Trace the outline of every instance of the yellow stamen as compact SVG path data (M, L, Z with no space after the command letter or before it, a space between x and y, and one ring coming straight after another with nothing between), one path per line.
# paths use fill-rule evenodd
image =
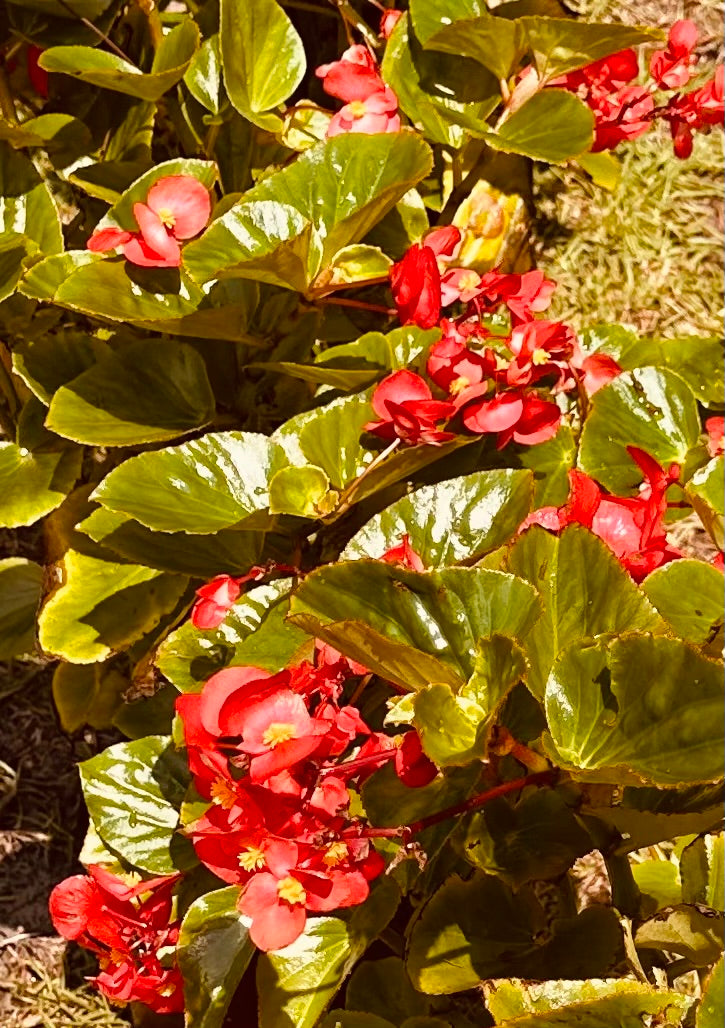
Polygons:
M533 351L532 358L532 364L539 366L547 363L550 358L548 352L542 349L538 348Z
M251 846L238 855L238 863L245 871L250 872L259 870L265 866L265 857L263 851L256 847Z
M213 803L220 806L224 809L230 810L237 801L237 795L231 784L223 778L219 777L211 784L210 791Z
M165 227L172 229L175 225L176 220L175 215L171 209L166 208L162 208L157 211L158 216Z
M353 118L362 118L367 112L365 102L361 100L353 100L348 105L348 109Z
M283 900L292 905L299 904L304 904L306 900L306 893L303 887L299 881L291 876L288 876L278 882L277 887L278 896Z
M461 376L452 382L449 387L449 391L451 395L457 396L470 386L470 380L463 376Z
M159 995L166 997L171 996L176 990L176 983L170 982L159 990Z
M480 276L474 271L470 270L461 275L458 281L458 288L461 292L468 289L476 289L480 282Z
M273 748L280 744L295 738L296 736L296 729L294 725L289 723L278 723L274 722L269 725L262 735L262 741L264 745Z
M346 860L348 856L348 846L342 841L336 841L329 846L323 858L323 863L330 867L336 866Z

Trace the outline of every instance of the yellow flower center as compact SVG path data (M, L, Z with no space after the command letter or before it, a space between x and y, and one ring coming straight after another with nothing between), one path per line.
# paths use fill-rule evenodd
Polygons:
M252 846L238 855L238 863L245 871L250 872L259 870L265 866L265 856L261 849Z
M226 779L219 777L211 784L210 791L213 803L220 806L225 809L229 810L233 807L237 799L236 793L232 786Z
M347 859L348 855L348 846L342 841L336 841L329 846L323 858L323 863L330 867L334 867Z
M533 351L532 358L532 363L539 366L545 364L549 361L549 356L548 351L538 348Z
M269 725L262 735L262 741L264 745L274 748L280 744L290 740L296 737L296 729L294 725L289 723L278 723L274 722Z
M459 291L463 291L471 288L475 289L479 285L480 279L478 275L475 271L470 270L460 276L458 283Z
M165 227L172 229L175 225L176 220L175 215L171 209L167 208L162 208L157 211L158 216Z
M277 887L278 896L283 900L292 905L299 904L304 904L306 900L306 893L300 882L292 876L288 876L278 882Z
M463 376L461 376L452 382L449 387L449 391L451 395L457 396L470 386L470 380Z
M353 118L362 118L367 112L365 102L361 100L353 100L348 105L349 111Z

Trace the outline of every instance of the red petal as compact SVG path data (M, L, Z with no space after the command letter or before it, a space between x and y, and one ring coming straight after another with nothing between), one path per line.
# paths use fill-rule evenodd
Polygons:
M133 233L117 228L106 228L94 232L87 242L87 249L93 252L106 252L119 247L133 238Z
M211 201L208 189L196 177L185 175L161 177L150 189L147 198L147 205L156 214L165 210L170 212L174 218L174 224L171 230L174 238L185 240L197 235L206 225L211 213Z
M305 907L300 904L291 905L279 900L277 892L277 879L270 874L263 873L255 875L248 885L239 903L241 912L252 918L250 937L257 947L264 951L280 949L290 944L304 932L306 921Z
M55 886L50 895L49 902L49 912L56 931L64 938L71 940L78 939L86 929L91 911L96 906L100 905L101 900L98 888L90 877L83 875L76 875L66 879Z
M477 433L500 432L510 428L518 422L524 409L524 402L520 394L513 392L498 393L493 399L475 401L463 410L463 423L469 430Z
M533 396L529 396L525 398L524 410L520 420L516 425L513 432L513 439L521 444L532 445L548 440L556 434L561 420L561 413L556 404Z
M200 723L213 736L219 736L223 734L220 715L223 707L228 699L248 706L249 702L259 700L264 689L265 680L272 677L271 672L255 667L229 667L221 670L210 677L203 687L200 702ZM236 711L233 703L224 712L224 727L230 735L240 734L233 722Z
M378 416L388 422L391 418L387 405L388 401L399 404L412 400L432 400L432 395L430 389L423 379L418 375L408 370L400 370L390 375L379 384L375 390L371 399L372 408Z
M132 237L123 247L124 256L132 263L139 266L152 267L179 267L181 262L181 254L177 244L173 241L177 251L176 256L166 257L162 256L152 249L139 234Z
M134 216L138 222L143 240L151 250L165 260L180 260L180 249L176 241L163 224L158 214L153 211L146 204L136 203L133 208Z

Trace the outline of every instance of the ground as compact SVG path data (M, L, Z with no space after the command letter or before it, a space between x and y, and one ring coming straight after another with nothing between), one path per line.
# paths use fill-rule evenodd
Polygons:
M684 163L673 159L668 138L651 135L622 150L622 181L612 194L595 187L581 173L567 168L541 170L536 179L540 217L534 230L538 264L560 284L556 313L579 327L601 321L623 321L646 333L664 337L720 333L722 325L722 133L717 131L697 140L693 157ZM0 664L0 698L4 702L0 729L0 1024L8 1028L122 1028L127 1019L80 983L90 970L76 950L69 970L63 967L64 944L50 933L46 898L54 883L79 869L75 859L87 824L75 765L109 742L83 731L70 740L57 725L50 692L51 669L41 661ZM692 16L704 30L708 57L717 58L722 38L722 10L716 0L628 0L615 5L609 0L570 0L569 5L595 18L667 25L679 17ZM37 556L38 536L32 530L13 534L0 529L0 556ZM708 553L701 533L677 529L692 552Z

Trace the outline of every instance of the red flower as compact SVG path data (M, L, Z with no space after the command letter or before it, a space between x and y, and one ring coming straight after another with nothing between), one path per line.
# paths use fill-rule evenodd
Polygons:
M584 389L587 395L591 396L601 388L606 385L622 373L622 369L612 357L603 353L595 353L586 357L577 348L570 362L571 367L575 369L578 373Z
M456 226L446 225L429 231L422 239L422 245L431 249L437 258L444 259L452 259L459 248L461 240L461 232Z
M425 570L423 562L421 558L411 546L408 534L407 533L402 536L402 541L398 546L390 548L383 554L378 559L385 563L398 564L411 570L418 572Z
M145 1004L158 1013L182 1012L184 1008L182 977L177 965L168 966L165 955L173 950L178 939L180 921L170 921L172 909L171 891L179 875L153 879L133 886L97 865L90 865L88 876L76 875L61 882L52 891L49 901L50 914L55 928L64 938L73 940L98 954L101 971L92 981L110 1000L123 1003L137 1001Z
M385 90L385 84L379 74L377 63L365 46L358 44L348 48L338 61L320 66L315 70L315 75L322 79L322 86L326 93L347 103L367 100L373 93Z
M244 740L239 745L240 751L251 755L250 777L253 782L262 781L292 766L311 754L319 747L322 735L327 733L329 726L326 721L310 717L303 698L290 690L278 690L260 701L238 710L236 720L238 729Z
M708 441L707 446L711 457L715 457L721 455L725 450L724 440L725 432L725 418L721 416L708 418L705 422L705 429L708 435Z
M666 49L655 51L650 58L650 73L661 88L674 89L687 84L690 78L693 61L692 52L697 42L698 32L696 25L690 20L679 20L670 27Z
M669 122L676 156L683 159L691 156L693 144L693 132L713 125L722 123L724 111L723 100L723 68L721 64L716 70L714 78L700 89L686 94L673 96L666 107L660 110L660 116Z
M506 372L506 382L512 386L523 386L528 385L547 375L554 373L558 376L558 389L565 389L568 381L573 385L569 362L575 351L576 338L571 328L563 323L544 320L537 320L518 325L511 334L509 346L514 356Z
M613 93L597 102L592 108L595 115L595 140L590 152L594 153L615 148L620 142L637 138L646 132L650 127L655 108L654 100L645 87L631 86Z
M535 393L527 393L516 390L498 393L490 399L476 398L463 407L463 423L469 430L478 434L497 433L497 448L501 449L512 440L523 445L534 445L552 438L557 432L562 415L556 404L542 399ZM466 400L466 392L461 397L462 402Z
M219 575L203 586L196 590L196 595L199 599L195 601L191 613L191 621L195 628L202 630L216 629L223 621L227 613L240 595L241 587L239 580L227 575Z
M34 45L28 45L26 56L28 76L33 87L36 93L44 99L47 99L49 95L49 77L48 72L39 65L38 60L45 49Z
M451 336L445 336L442 340L431 348L426 367L427 372L432 381L451 395L454 405L458 406L460 400L471 386L478 386L494 376L496 372L496 358L492 350L488 349L483 353L474 351Z
M379 35L385 40L389 39L396 25L403 13L403 11L392 8L383 11L380 22L379 31Z
M415 788L425 786L438 775L438 767L424 754L419 735L414 729L403 734L401 745L396 749L395 758L395 767L396 773L406 786Z
M450 402L434 400L429 387L421 377L407 370L400 370L390 375L377 386L371 400L372 408L381 420L364 424L364 429L390 441L397 438L410 445L425 444L436 445L454 438L454 434L437 429L435 425L453 415L454 407Z
M401 261L394 264L390 271L391 290L400 321L403 325L414 324L422 328L430 328L437 324L440 315L441 301L441 279L435 252L431 247L414 243L407 251Z
M211 212L211 202L208 190L194 176L176 175L160 178L150 189L145 203L136 203L132 209L140 231L130 232L121 229L109 228L95 232L87 242L87 248L93 252L101 252L121 248L126 258L134 264L152 267L177 267L182 263L179 242L189 239L198 234L207 223Z
M556 286L554 282L547 280L541 271L535 270L522 274L501 274L495 271L488 272L481 278L479 294L475 302L477 308L482 312L494 310L503 303L511 313L514 324L530 319L532 313L539 313L547 309Z
M390 87L386 86L372 93L364 99L352 100L332 117L326 132L328 139L348 132L368 134L399 132L401 128L401 121L397 112L398 108L397 96Z

